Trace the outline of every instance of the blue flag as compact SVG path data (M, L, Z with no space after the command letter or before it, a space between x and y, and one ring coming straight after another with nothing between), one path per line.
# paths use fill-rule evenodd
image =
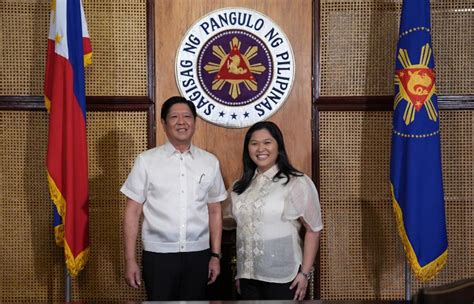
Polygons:
M394 102L390 175L393 206L400 236L409 262L416 277L424 282L434 277L447 261L447 239L441 161L441 153L439 123L439 114L435 84L434 57L431 39L430 0L404 0L403 2L396 58L395 87L395 98Z

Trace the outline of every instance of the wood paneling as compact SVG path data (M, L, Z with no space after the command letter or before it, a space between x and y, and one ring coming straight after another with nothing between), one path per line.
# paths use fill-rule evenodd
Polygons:
M285 103L276 114L269 119L280 126L284 134L288 152L291 160L296 167L311 176L311 71L312 59L311 55L312 41L312 0L253 0L158 0L155 4L155 58L156 84L155 88L157 127L157 144L163 144L166 139L160 121L161 103L170 96L179 94L175 78L175 60L176 52L183 36L196 20L214 10L227 7L244 7L256 10L268 16L284 31L292 46L296 63L296 69L295 80L291 94ZM197 129L193 142L198 146L212 152L220 159L222 172L227 186L240 175L243 138L247 129L229 129L210 124L198 118Z

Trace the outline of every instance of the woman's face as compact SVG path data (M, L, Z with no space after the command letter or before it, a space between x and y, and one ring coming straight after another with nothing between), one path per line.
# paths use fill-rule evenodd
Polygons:
M254 132L251 137L248 146L248 150L251 160L257 165L258 169L262 173L269 169L276 163L278 156L278 145L275 139L271 136L270 132L266 129L261 129Z

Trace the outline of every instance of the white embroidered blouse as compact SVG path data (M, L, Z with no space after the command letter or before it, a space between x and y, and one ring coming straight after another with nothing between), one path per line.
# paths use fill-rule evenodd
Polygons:
M233 218L237 225L237 240L236 244L237 254L237 279L241 278L252 279L276 283L287 283L294 279L302 262L302 241L299 235L301 224L298 220L301 216L314 232L319 231L323 228L321 216L321 210L317 190L309 176L291 176L289 184L284 185L286 177L273 182L273 177L278 171L278 166L274 166L262 174L256 173L249 187L240 195L231 191L224 205L224 219Z

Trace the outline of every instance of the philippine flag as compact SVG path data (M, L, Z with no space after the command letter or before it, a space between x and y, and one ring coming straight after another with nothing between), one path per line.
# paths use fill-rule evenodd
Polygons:
M86 127L86 109L84 67L91 63L92 52L82 2L78 0L53 0L51 4L51 16L48 46L44 89L45 97L45 104L49 114L48 146L47 151L47 168L49 189L54 205L54 223L56 244L64 247L65 257L67 268L71 276L76 276L86 263L89 255L88 208L88 161Z

